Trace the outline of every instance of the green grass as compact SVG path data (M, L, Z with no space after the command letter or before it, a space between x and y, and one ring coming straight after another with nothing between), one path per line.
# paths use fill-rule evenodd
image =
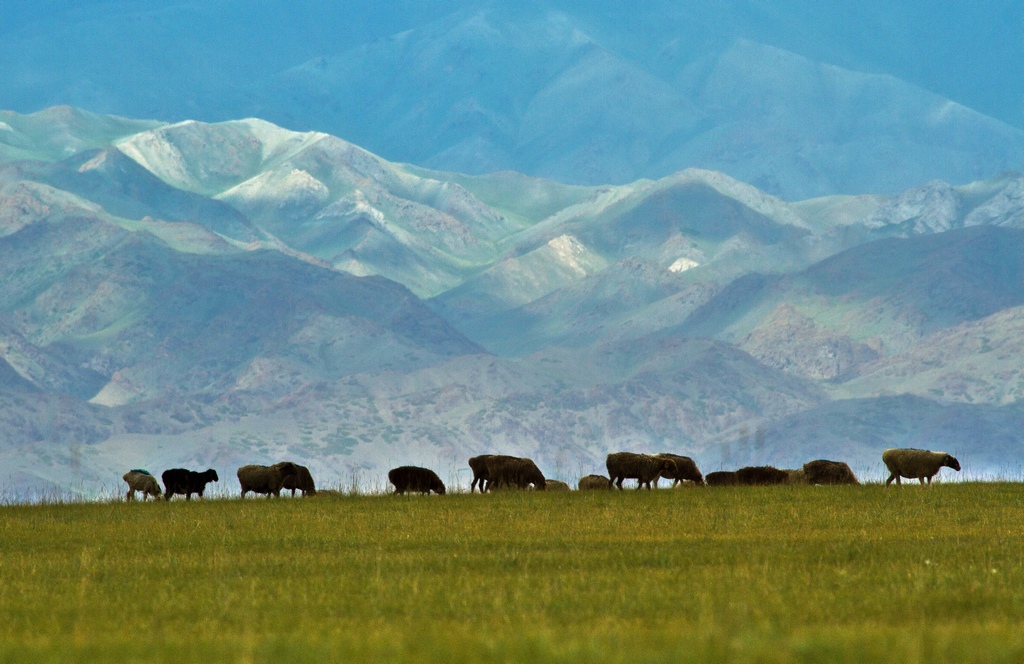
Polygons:
M880 486L699 489L611 493L458 495L422 497L361 496L311 499L7 506L0 515L0 661L225 661L229 662L374 661L461 662L492 661L696 661L804 662L831 661L1022 661L1024 650L1024 484L962 484L884 490Z

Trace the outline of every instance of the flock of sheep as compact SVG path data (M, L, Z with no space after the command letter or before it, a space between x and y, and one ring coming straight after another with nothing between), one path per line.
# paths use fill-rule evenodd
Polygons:
M637 489L657 487L660 478L673 479L673 486L683 482L709 486L791 484L859 484L847 463L819 459L806 463L799 469L785 470L767 466L752 466L733 471L719 471L703 476L694 461L689 457L665 453L652 455L624 452L608 454L606 465L609 476L587 475L579 480L578 490L608 490L616 486L621 490L625 479L637 479ZM482 492L511 488L564 491L571 490L565 482L547 479L531 459L501 455L482 455L470 458L468 463L473 473L471 493L478 488ZM303 496L316 495L315 483L308 468L286 460L269 466L248 465L238 468L237 473L243 499L249 492L279 497L281 490L301 491ZM129 487L126 498L134 501L136 491L143 493L143 499L164 497L167 501L178 493L190 500L193 493L202 497L207 484L220 480L214 469L199 472L178 468L165 471L161 476L164 486L163 492L155 477L146 470L134 469L122 476ZM960 471L958 459L946 453L914 449L887 449L881 457L890 473L886 486L895 481L901 485L901 478L918 479L922 485L929 483L943 466ZM445 485L434 471L416 466L403 466L389 470L388 477L397 495L409 492L445 494Z

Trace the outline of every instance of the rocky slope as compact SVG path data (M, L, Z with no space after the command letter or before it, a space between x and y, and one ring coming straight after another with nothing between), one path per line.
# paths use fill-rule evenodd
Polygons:
M459 482L467 455L491 450L533 455L547 473L568 479L600 469L604 453L618 449L690 452L706 469L766 461L791 467L814 456L847 458L860 472L877 473L880 448L899 444L963 450L974 474L1014 469L1020 387L1014 358L1022 297L1023 177L1013 174L958 187L935 181L898 195L839 196L789 203L720 173L691 169L658 180L592 187L564 184L508 173L471 177L392 163L326 134L289 132L260 120L160 125L54 109L35 116L7 115L22 147L0 155L0 448L8 495L113 489L126 467L215 466L229 491L233 466L288 457L308 464L325 483L380 487L388 466L420 462Z

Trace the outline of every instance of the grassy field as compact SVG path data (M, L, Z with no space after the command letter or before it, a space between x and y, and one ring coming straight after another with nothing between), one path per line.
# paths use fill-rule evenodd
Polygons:
M687 489L650 492L361 497L12 506L0 507L0 661L272 662L355 661L474 662L478 661L633 662L729 660L759 662L875 661L1024 661L1024 484L964 484L886 490L878 486Z

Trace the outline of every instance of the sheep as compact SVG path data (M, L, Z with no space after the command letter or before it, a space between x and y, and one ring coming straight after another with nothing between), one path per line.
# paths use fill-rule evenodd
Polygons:
M930 486L933 477L943 466L951 468L959 472L962 468L956 458L944 452L931 451L903 448L886 449L882 455L882 459L890 473L886 483L887 488L895 478L897 484L901 486L901 477L912 479L917 478L924 487L926 478Z
M705 479L707 486L726 486L738 484L736 473L732 471L717 471L708 474Z
M148 500L148 496L152 496L156 499L162 497L163 493L156 479L149 471L141 469L133 469L123 475L123 479L128 485L128 490L126 496L126 500L131 501L135 500L135 492L138 491L142 492L144 501Z
M439 495L445 495L445 486L439 477L434 471L424 468L412 466L403 466L389 470L388 479L395 487L395 495L400 495L412 491L428 494L432 491Z
M528 458L496 456L486 460L487 470L489 476L488 489L517 487L525 490L532 484L536 490L546 490L546 479L534 462Z
M487 469L487 460L492 458L511 459L517 458L511 456L486 454L473 457L469 459L468 463L474 475L471 485L471 494L475 488L479 488L481 493L485 492L490 482L490 476Z
M676 463L677 469L676 474L664 472L654 479L654 485L657 489L659 478L674 479L673 488L682 481L687 480L694 482L699 485L704 485L704 479L694 461L689 457L666 453L652 455L657 458L670 459Z
M182 494L186 496L186 500L191 500L191 496L194 492L202 499L207 483L219 481L219 477L214 469L209 469L201 473L181 468L165 470L161 475L165 490L165 499L169 501L174 494Z
M285 477L281 488L291 490L291 496L294 497L297 489L302 492L303 497L310 496L315 496L317 492L314 481L308 468L302 465L294 464L298 472L294 475L289 475Z
M860 484L847 463L821 459L805 463L802 468L802 481L810 484L821 485L856 484ZM793 481L791 476L790 481Z
M248 492L266 494L269 499L271 496L278 497L287 478L296 476L298 472L297 466L291 462L281 462L270 466L256 465L246 465L239 468L236 473L241 489L241 496L243 500Z
M806 484L808 483L806 474L802 467L801 469L786 469L788 476L787 482L790 484Z
M555 480L548 479L545 483L546 490L551 491L569 491L571 490L569 486L566 482Z
M678 470L676 463L671 459L657 458L649 455L624 452L608 454L606 461L606 466L609 473L609 489L615 482L621 491L623 479L638 479L638 490L646 484L647 488L651 491L651 482L664 473L671 473L674 477Z
M756 466L754 467L745 467L736 471L736 479L738 484L747 485L770 485L787 483L789 479L789 472L770 466Z
M610 482L609 478L599 475L590 474L579 479L578 486L578 490L606 490L610 489Z

